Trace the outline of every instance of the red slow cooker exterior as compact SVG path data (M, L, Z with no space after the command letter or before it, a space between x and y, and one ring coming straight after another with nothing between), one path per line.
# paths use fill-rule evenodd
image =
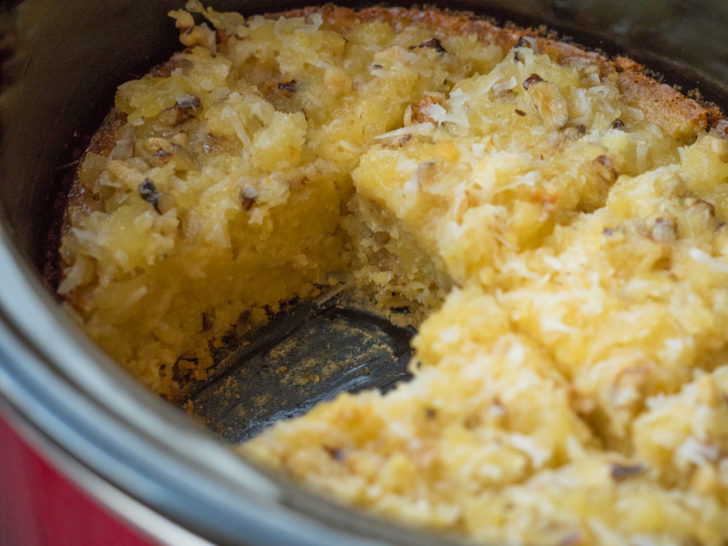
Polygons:
M52 466L15 432L8 422L0 418L0 445L2 449L2 462L0 466L0 530L0 544L24 546L105 546L109 545L126 546L148 546L156 543L145 538L87 494Z

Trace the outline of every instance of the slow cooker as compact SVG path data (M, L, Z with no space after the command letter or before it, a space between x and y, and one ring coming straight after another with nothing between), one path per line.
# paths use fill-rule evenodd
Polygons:
M140 387L98 349L68 320L43 280L47 235L58 216L56 204L79 153L110 107L117 84L141 75L179 48L175 28L165 13L182 5L184 1L82 0L26 0L4 3L0 10L0 335L0 543L5 544L313 544L441 544L449 541L366 516L302 489L235 456L220 436ZM687 0L623 2L560 0L466 0L435 3L525 25L544 24L584 45L632 57L684 89L700 88L703 99L728 106L728 4L720 0ZM247 14L291 9L305 2L207 1L218 10L237 10Z

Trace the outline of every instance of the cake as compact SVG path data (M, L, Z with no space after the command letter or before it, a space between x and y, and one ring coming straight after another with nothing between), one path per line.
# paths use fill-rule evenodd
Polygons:
M356 11L329 5L263 16L218 13L193 1L173 15L185 49L144 77L119 86L114 108L90 143L69 195L59 256L63 304L94 341L150 389L170 399L180 398L183 379L204 380L212 364L211 353L232 327L253 331L285 304L342 285L386 310L405 306L416 333L410 381L385 394L375 391L341 395L301 417L279 423L239 447L240 453L341 501L396 521L489 543L610 544L722 544L728 539L728 135L720 111L653 79L635 62L587 51L541 31L502 27L468 13L379 7Z

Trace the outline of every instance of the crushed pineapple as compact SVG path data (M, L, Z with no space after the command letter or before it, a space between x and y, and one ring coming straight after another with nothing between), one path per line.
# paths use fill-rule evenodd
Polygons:
M216 29L195 22L188 11L173 11L186 50L148 76L119 87L111 146L102 130L80 167L61 251L65 269L59 292L92 338L150 388L174 398L185 369L204 379L212 345L236 323L259 324L285 300L313 295L336 276L374 296L382 307L409 304L420 329L414 340L413 380L388 393L343 394L302 417L276 425L240 448L242 453L346 502L383 516L492 543L607 544L720 544L728 540L728 149L724 123L709 131L713 113L642 75L626 59L616 63L534 35L516 44L519 34L459 15L379 8L356 12L329 6L276 18L217 13L191 1L187 9L203 14Z

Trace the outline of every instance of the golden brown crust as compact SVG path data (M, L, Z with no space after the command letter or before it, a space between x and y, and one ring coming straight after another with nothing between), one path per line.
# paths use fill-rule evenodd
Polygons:
M79 182L78 168L83 162L87 154L91 152L106 156L111 152L118 139L118 131L124 124L127 116L117 109L112 108L85 148L74 161L58 168L66 173L59 175L58 184L64 188L68 188L67 192L57 197L54 205L52 214L54 218L53 226L49 231L45 245L45 262L43 268L43 276L46 286L55 292L61 279L63 269L68 265L59 251L62 239L73 223L73 216L86 214L101 207L100 201Z
M617 81L618 88L628 104L639 108L645 112L647 118L657 123L667 132L676 138L687 141L701 131L708 129L713 116L709 110L668 85L660 83L638 70L631 70L619 74Z
M97 130L92 137L86 149L81 156L77 164L81 165L87 153L95 153L107 157L118 141L119 131L126 122L126 114L114 107L106 116ZM84 215L93 210L98 210L101 205L91 192L82 185L76 172L66 198L66 204L61 222L60 233L61 238L67 231L72 223L72 216L78 214ZM171 58L163 63L152 68L148 74L157 77L169 77L174 69L179 67L184 60L179 53L175 53ZM66 265L60 256L60 263L55 267L61 270ZM57 247L52 255L58 256Z
M87 148L81 157L79 162L80 166L88 153L95 153L106 157L114 147L118 139L118 132L126 121L126 115L116 108L112 108L91 140ZM77 173L68 194L66 211L63 220L61 230L64 234L70 227L73 215L80 214L84 215L94 210L98 210L101 205L91 192L81 184Z
M49 243L48 258L44 274L47 284L55 290L60 278L61 272L68 265L59 251L62 238L72 225L72 217L78 215L83 216L94 210L100 210L101 204L97 197L80 183L78 172L75 172L62 208L60 226L57 230L58 234L52 237ZM126 122L126 114L117 108L113 107L92 137L87 147L81 155L76 164L81 165L88 153L95 153L107 157L118 141L119 131ZM183 60L176 52L171 58L163 63L152 68L148 74L158 77L169 77L174 69L178 67Z

